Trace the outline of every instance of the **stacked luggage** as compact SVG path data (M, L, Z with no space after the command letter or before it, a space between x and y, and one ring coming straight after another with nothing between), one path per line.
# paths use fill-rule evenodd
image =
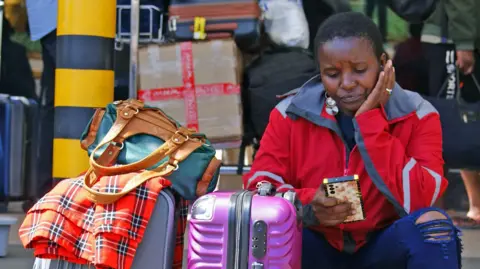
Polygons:
M2 87L0 97L0 213L6 213L9 201L13 201L17 200L26 201L23 206L26 210L35 199L37 195L37 177L39 172L39 168L37 164L39 139L39 131L38 116L39 108L33 92L27 90L33 90L32 79L24 81L12 80L13 76L18 75L15 71L25 71L25 67L31 73L28 67L22 65L20 69L9 65L14 63L8 60L13 59L3 52L3 59L0 55L0 60L1 64L0 69L0 86ZM16 52L20 55L26 51L20 46L14 45L10 40L10 36L13 30L11 26L4 16L3 5L0 10L0 51ZM10 96L13 93L26 96ZM21 86L15 87L20 84Z
M260 8L256 0L238 0L234 1L218 0L172 0L169 9L169 19L173 36L175 40L182 41L213 39L233 37L239 47L244 50L254 50L260 45L261 29L261 21L260 23L261 12Z
M128 86L128 97L142 101L142 105L162 109L172 119L191 130L204 134L216 149L235 148L247 144L246 134L251 122L245 118L254 115L262 131L268 120L269 111L276 105L277 97L301 85L316 74L316 65L311 54L307 52L309 35L302 17L297 20L297 33L281 34L271 19L282 14L271 14L268 30L274 32L277 44L273 44L263 32L262 18L269 6L277 2L267 0L260 3L250 0L173 0L169 3L162 0L118 0L117 5L117 22L116 50L121 53L128 46L130 50L129 55L128 79L116 76L116 81ZM269 268L288 264L290 268L301 268L300 261L302 225L302 208L293 191L278 194L269 183L259 185L256 191L224 192L213 191L210 185L201 187L209 193L196 199L186 198L192 206L192 219L189 225L187 255L184 268L194 268L212 263L212 254L208 249L226 238L224 249L229 250L214 258L226 268ZM183 240L185 204L183 197L174 187L173 195L168 195L170 187L162 191L147 227L146 232L136 252L131 268L180 268L171 262ZM61 256L36 258L34 269L73 268L90 268L73 261L63 260ZM107 149L122 151L124 146L129 147L141 140L134 139L110 144ZM275 76L285 81L262 80L263 75L273 66L280 73ZM36 225L24 223L22 232L25 236ZM115 158L128 158L126 154L110 151ZM295 69L287 66L298 58L302 60L295 64ZM174 171L186 169L181 161ZM272 215L262 216L263 210L270 210ZM297 13L301 6L293 0ZM261 134L254 134L255 138L260 139ZM187 159L184 165L193 165ZM175 187L176 178L170 178ZM252 59L252 64L248 66L248 58ZM122 102L116 102L111 106L118 106ZM258 105L261 113L254 111ZM229 228L218 230L217 226ZM93 135L97 130L90 129ZM212 177L218 177L217 171Z

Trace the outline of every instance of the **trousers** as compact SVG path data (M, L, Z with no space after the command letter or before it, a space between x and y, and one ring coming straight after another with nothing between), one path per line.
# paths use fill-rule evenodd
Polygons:
M40 138L41 142L40 147L41 157L39 160L39 165L40 169L38 187L38 197L41 197L51 190L53 182L52 177L53 146L54 130L54 106L55 84L56 52L56 31L52 31L40 40L42 47L42 56L44 66L41 79L41 94L40 98L41 102L40 121Z
M349 254L339 251L331 246L325 239L323 235L306 228L303 232L302 269L386 269L457 269L461 268L461 249L460 232L454 225L446 213L440 209L432 208L425 208L398 220L386 228L374 234L368 242L354 254ZM416 224L417 218L430 211L438 211L446 216L447 220L437 220Z

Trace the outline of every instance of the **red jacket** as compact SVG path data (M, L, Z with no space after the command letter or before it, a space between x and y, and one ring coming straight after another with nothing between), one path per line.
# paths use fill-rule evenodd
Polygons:
M367 242L368 235L391 224L399 218L399 214L406 214L422 208L429 207L442 195L448 184L443 176L442 135L439 115L432 105L423 99L419 94L401 89L397 84L389 100L384 107L363 113L354 119L356 145L349 154L334 116L329 115L325 110L323 86L317 82L311 82L280 102L270 115L270 121L261 141L261 146L257 154L250 173L244 176L244 188L254 189L258 182L268 181L280 188L294 188L307 209L317 189L325 178L359 174L366 216L366 220L358 222L330 227L315 225L308 227L323 233L332 246L342 251L354 252Z

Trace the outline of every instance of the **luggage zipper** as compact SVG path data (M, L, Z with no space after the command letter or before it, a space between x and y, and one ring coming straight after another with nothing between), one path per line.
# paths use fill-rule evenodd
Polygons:
M344 157L345 166L344 167L344 176L346 176L348 175L349 161L354 150L355 150L357 146L356 144L350 152L348 146L347 147L344 141L345 146Z
M342 233L343 237L344 248L343 251L346 252L350 254L354 252L356 243L353 239L351 233L349 232L344 231L345 227L345 224L340 224L339 227ZM355 150L357 146L356 144L350 152L348 146L344 140L342 139L343 142L345 147L344 156L345 165L344 170L344 176L347 176L348 174L349 161L354 150Z

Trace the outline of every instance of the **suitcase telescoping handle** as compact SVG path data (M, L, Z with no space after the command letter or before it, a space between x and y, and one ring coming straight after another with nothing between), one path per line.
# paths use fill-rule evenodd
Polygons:
M271 196L275 195L276 191L276 188L271 183L267 182L261 182L257 188L257 194L261 196Z
M138 81L138 52L140 24L140 0L131 0L130 25L131 30L130 45L130 55L129 78L129 98L137 99Z
M288 201L293 205L296 210L297 222L300 223L302 222L303 216L303 206L301 202L298 198L297 193L293 190L287 190L289 191L283 193L279 193L276 195L282 197Z
M289 190L285 192L282 192L276 193L276 188L271 183L267 182L262 182L258 185L257 190L257 194L261 196L275 196L283 198L290 202L295 208L296 210L297 216L297 220L300 224L303 218L303 206L299 199L298 198L296 192L293 190Z

